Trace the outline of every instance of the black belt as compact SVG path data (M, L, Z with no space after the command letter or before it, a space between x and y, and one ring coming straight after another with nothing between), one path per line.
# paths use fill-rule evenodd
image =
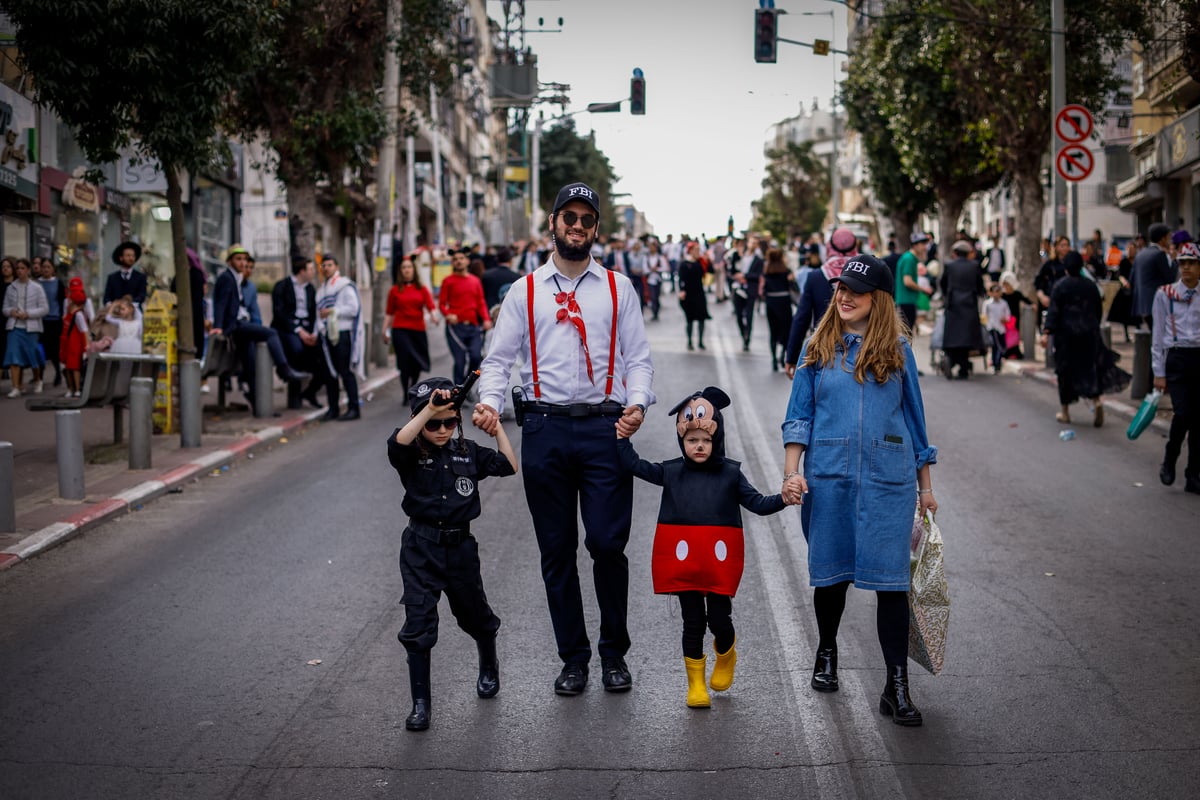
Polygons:
M575 403L571 404L554 404L539 402L523 402L524 414L537 413L558 416L581 417L620 414L624 411L624 407L619 403L612 401L608 401L598 404Z
M411 520L408 527L419 537L440 545L451 546L460 544L471 536L470 524L460 524L454 525L443 523L428 523Z

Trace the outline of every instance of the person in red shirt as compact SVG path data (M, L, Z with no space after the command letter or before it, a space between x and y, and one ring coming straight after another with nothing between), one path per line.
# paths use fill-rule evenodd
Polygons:
M401 261L396 279L388 294L386 312L390 325L384 327L383 335L385 343L392 341L400 382L406 397L409 388L418 382L420 373L430 370L430 359L426 329L426 321L436 324L435 304L429 289L422 284L411 256L405 256Z
M443 279L439 292L439 308L446 321L446 337L454 360L453 381L461 386L469 373L479 368L482 358L482 345L483 333L491 328L492 324L480 280L468 272L470 253L466 248L451 251L453 273Z

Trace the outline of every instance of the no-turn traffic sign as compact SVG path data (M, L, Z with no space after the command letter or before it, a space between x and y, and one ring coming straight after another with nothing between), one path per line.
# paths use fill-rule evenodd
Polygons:
M1090 136L1093 130L1093 119L1091 113L1083 106L1076 104L1070 104L1065 106L1056 114L1054 122L1055 133L1060 140L1068 144L1073 144L1082 142Z
M1058 151L1055 161L1056 170L1061 177L1068 181L1081 181L1090 175L1094 167L1094 159L1090 150L1085 146L1078 144L1069 144Z

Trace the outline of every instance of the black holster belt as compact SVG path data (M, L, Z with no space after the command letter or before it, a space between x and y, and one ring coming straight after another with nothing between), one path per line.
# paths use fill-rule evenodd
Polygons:
M537 413L558 416L581 417L620 414L624 411L624 407L619 403L612 401L608 401L597 404L576 403L572 404L555 404L525 401L523 405L524 414Z
M418 537L441 545L452 546L460 544L470 537L471 533L470 525L443 525L435 523L429 523L411 520L408 526Z

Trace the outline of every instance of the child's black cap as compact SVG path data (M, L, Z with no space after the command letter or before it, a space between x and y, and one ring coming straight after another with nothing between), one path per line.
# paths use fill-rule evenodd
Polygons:
M453 390L456 386L450 379L443 377L430 377L421 381L409 389L408 400L413 415L419 413L429 402L433 392L440 389Z

